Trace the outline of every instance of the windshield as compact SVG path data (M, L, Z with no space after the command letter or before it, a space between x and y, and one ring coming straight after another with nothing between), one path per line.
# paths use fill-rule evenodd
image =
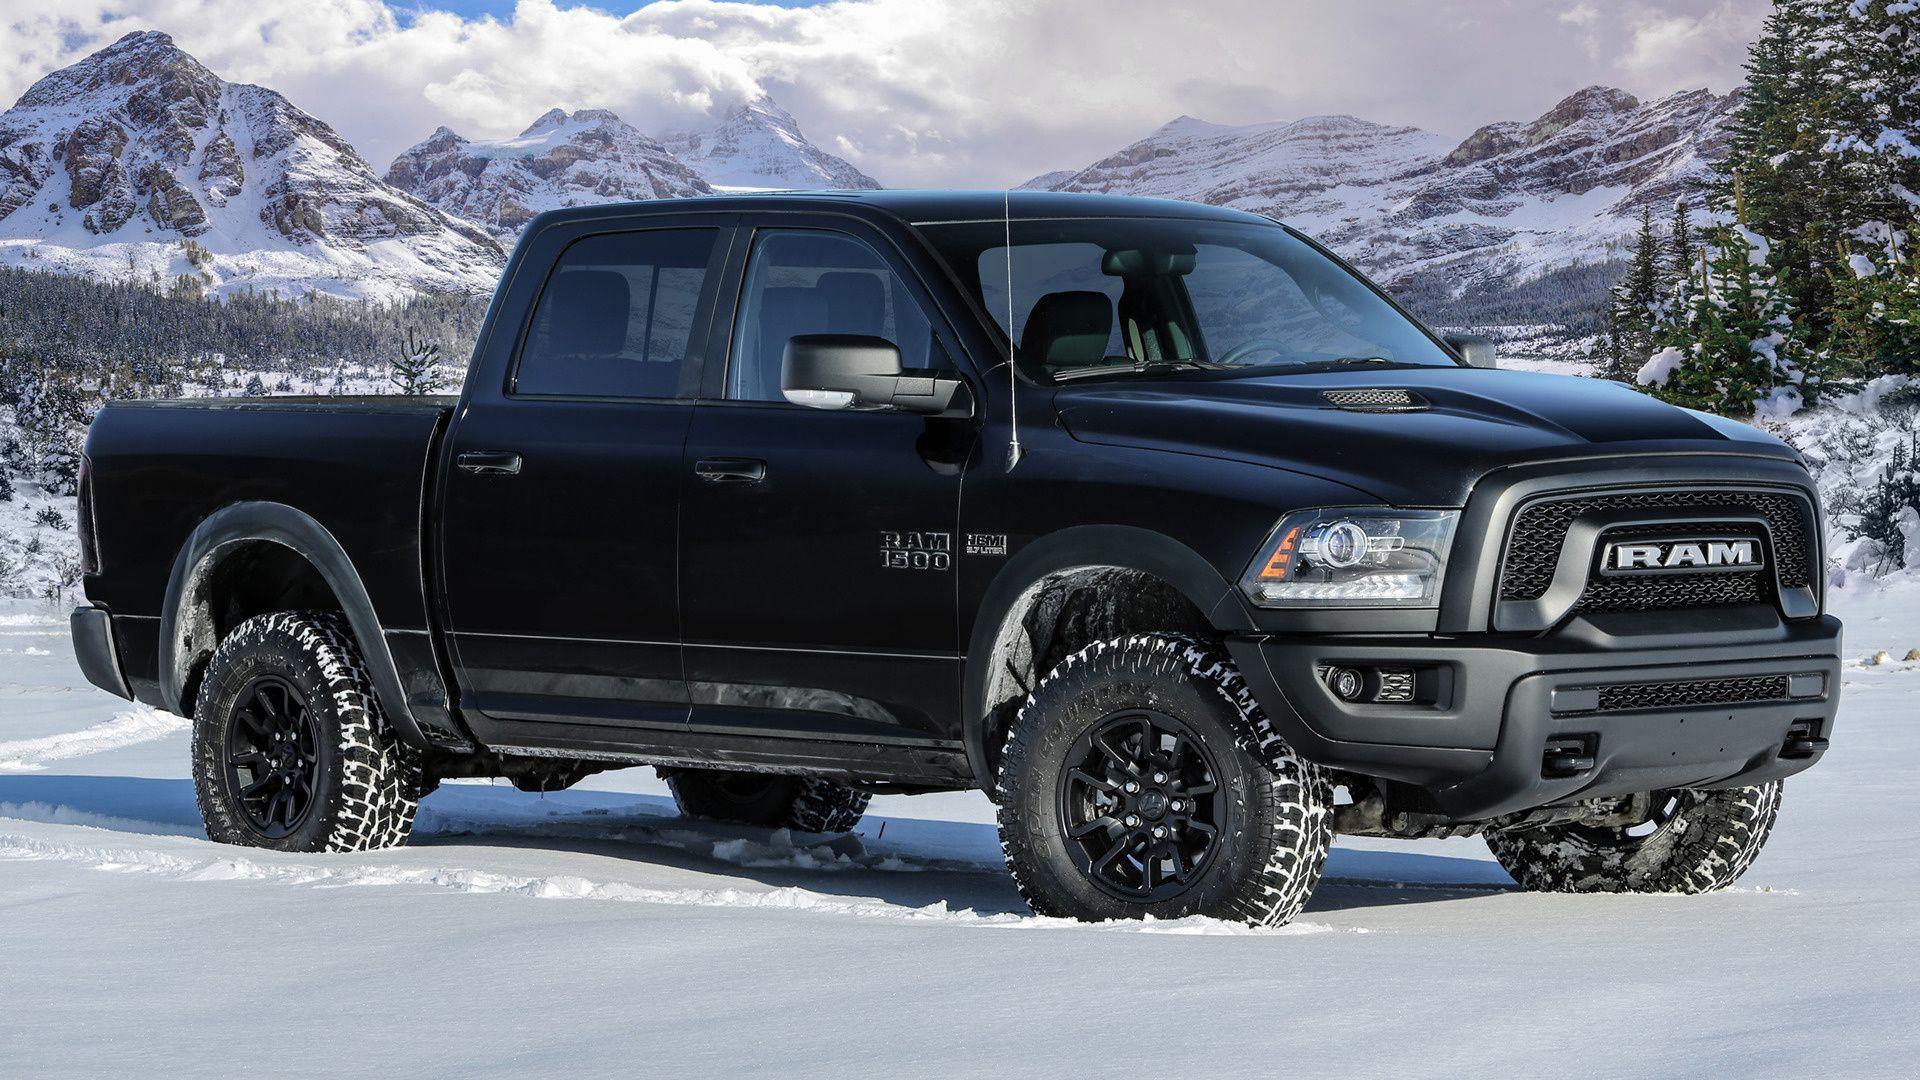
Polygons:
M1012 323L1009 327L1007 226L999 220L921 226L923 232L1003 332L1018 344L1016 355L1024 372L1053 382L1085 377L1192 370L1310 369L1363 364L1457 366L1449 353L1352 273L1278 225L1173 219L1086 218L1012 222Z

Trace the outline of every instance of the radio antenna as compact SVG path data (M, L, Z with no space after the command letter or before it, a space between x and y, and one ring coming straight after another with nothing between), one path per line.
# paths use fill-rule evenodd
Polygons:
M1015 353L1014 326L1015 309L1010 207L1011 191L1003 188L1003 235L1005 255L1007 307L1006 327L1008 347L1010 438L1007 469L1009 473L1020 463L1024 453L1019 436L1017 406L1018 386Z

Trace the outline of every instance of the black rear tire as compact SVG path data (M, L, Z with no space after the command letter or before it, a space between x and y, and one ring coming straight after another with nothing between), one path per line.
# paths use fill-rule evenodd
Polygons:
M1778 814L1783 784L1778 780L1752 787L1710 790L1687 789L1657 793L1654 821L1635 830L1568 824L1487 834L1488 847L1515 881L1530 891L1571 892L1703 893L1728 887L1748 869L1767 840Z
M1298 757L1271 729L1230 659L1215 645L1172 635L1148 634L1096 644L1066 659L1040 682L1011 726L1001 762L998 815L1002 845L1016 885L1035 913L1091 921L1148 917L1170 919L1199 915L1258 925L1282 925L1301 911L1320 878L1331 842L1328 785L1320 769Z
M673 769L664 773L681 813L691 817L824 834L849 832L857 826L872 797L868 792L815 777L697 769Z
M195 703L192 760L197 800L210 838L218 842L296 852L361 851L398 846L407 840L426 785L418 755L399 740L382 712L354 639L339 616L324 612L285 612L249 618L223 639L208 663Z

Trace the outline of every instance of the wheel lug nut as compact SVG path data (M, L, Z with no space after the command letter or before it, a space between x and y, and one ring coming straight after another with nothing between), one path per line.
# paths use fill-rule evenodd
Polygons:
M1129 794L1134 794L1140 792L1140 786L1138 782L1129 780L1123 786L1123 790Z
M1125 825L1129 827L1137 827L1140 823L1140 818L1136 815L1129 814L1124 820Z
M1166 779L1166 774L1163 772L1155 772L1152 777L1154 784L1164 783Z
M1155 826L1152 831L1153 838L1162 839L1167 835L1167 829L1163 826Z
M1181 800L1175 799L1170 802L1169 807L1172 812L1181 812L1184 808L1184 804Z

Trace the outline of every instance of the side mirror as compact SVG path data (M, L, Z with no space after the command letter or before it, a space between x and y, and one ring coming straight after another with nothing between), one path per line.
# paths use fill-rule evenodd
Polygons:
M1498 366L1496 345L1491 339L1475 335L1451 334L1444 337L1444 341L1470 366L1481 368L1494 368Z
M790 402L816 408L885 407L926 415L944 414L954 408L964 383L944 372L902 370L899 348L883 338L857 335L820 334L795 336L788 341L782 361L782 395Z

